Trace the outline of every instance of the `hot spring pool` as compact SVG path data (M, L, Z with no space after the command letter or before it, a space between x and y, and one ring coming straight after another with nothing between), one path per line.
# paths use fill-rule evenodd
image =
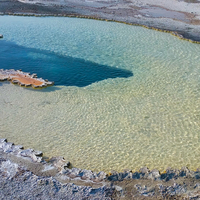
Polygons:
M9 69L21 69L26 72L37 73L39 77L55 82L55 86L40 90L27 89L7 83L0 83L0 138L5 138L16 144L22 144L26 148L31 148L43 151L45 156L63 156L76 167L98 171L103 170L107 172L114 170L120 171L125 168L136 170L143 166L147 166L151 169L155 168L162 170L168 167L179 168L186 166L192 169L200 167L200 55L200 45L180 40L169 34L133 26L122 24L84 19L44 17L40 18L32 17L0 16L0 32L5 38L0 40L0 68Z

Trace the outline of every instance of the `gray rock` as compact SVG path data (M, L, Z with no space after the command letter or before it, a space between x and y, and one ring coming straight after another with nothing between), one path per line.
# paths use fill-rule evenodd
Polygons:
M135 179L140 179L141 175L142 174L138 172L134 172L132 175L132 178Z
M167 192L167 194L170 194L171 196L178 195L185 193L186 191L184 187L185 186L182 186L176 183L175 182L173 186L169 186L165 188Z
M87 179L91 180L96 179L98 178L95 172L94 174L91 170L87 170L83 169L83 171L82 169L80 175L82 179Z
M3 38L3 36L4 35L0 34L0 38Z
M200 183L196 183L198 184L195 184L194 189L200 189Z
M133 178L133 173L132 172L128 172L127 174L126 172L124 179L129 180Z
M149 179L156 180L160 180L161 178L160 172L158 170L154 169L155 170L152 170L149 174L147 178Z
M177 179L175 178L179 177L179 171L178 170L174 170L170 168L169 167L166 171L166 173L162 174L161 175L161 179L165 179L163 180L168 181L172 179Z
M126 169L126 171L125 169L123 174L125 175L123 175L124 179L128 180L132 179L133 174L132 171L133 170Z
M13 145L12 149L14 150L12 151L18 150L22 150L24 147L21 145Z
M54 81L50 82L49 80L46 84L49 86L50 86L54 85Z
M72 168L70 172L70 176L75 177L81 176L78 174L80 174L81 170L80 168Z
M43 155L42 151L34 150L34 154L37 156L42 156Z
M20 155L24 157L31 157L32 155L34 150L32 149L28 149L21 151Z
M20 153L21 156L25 157L29 157L30 158L35 162L41 162L42 161L42 157L36 156L36 154L39 154L40 156L40 152L37 152L37 150L35 155L35 151L32 149L25 149L27 150L22 150Z
M6 142L1 142L0 145L0 149L3 149L6 144Z
M187 167L184 167L180 170L179 175L181 177L194 177L195 175L195 173L194 172L189 170Z
M118 181L118 173L117 172L112 170L111 173L111 175L106 178L110 181Z
M0 143L8 142L7 141L7 139L0 139Z
M18 165L14 163L13 163L8 160L9 161L5 161L1 163L0 171L2 172L10 179L14 177L18 171Z
M194 172L194 175L193 175L196 179L200 179L200 171L198 171Z
M10 153L17 155L20 154L23 148L23 146L19 145L14 145L7 151L5 152Z
M6 143L1 143L0 146L3 150L3 151L8 153L11 152L12 152L12 147L14 144L15 143L8 142ZM2 145L1 146L1 144L2 144Z
M155 195L155 188L153 187L148 187L145 185L136 184L134 187L135 187L140 194L140 195L148 197L151 197Z
M106 179L107 177L107 173L106 173L102 171L100 171L97 175L98 179L101 181Z
M118 191L122 191L123 190L122 187L115 185L117 186L114 186L117 192Z
M71 200L86 199L110 200L114 190L113 188L104 186L99 188L93 188L89 186L78 186L72 183L62 184L55 179L51 177L39 177L30 172L17 167L19 166L9 161L4 161L0 163L0 199L43 199L48 200L69 199ZM15 179L16 172L17 175Z
M63 169L65 169L69 167L70 166L70 162L68 162L62 157L52 157L49 162L51 163L60 171Z
M124 178L129 174L125 173L118 173L118 180L120 181L124 180Z
M151 171L146 167L144 167L139 170L142 174L147 174Z
M14 84L18 84L20 82L17 80L12 80L13 85Z
M37 78L37 74L35 73L30 76L33 78Z
M34 162L41 162L42 161L42 157L39 157L34 154L32 154L31 157Z

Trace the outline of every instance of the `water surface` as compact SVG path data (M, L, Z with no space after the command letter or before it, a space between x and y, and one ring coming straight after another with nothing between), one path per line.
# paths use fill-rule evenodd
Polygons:
M82 19L62 18L56 18L48 17L44 18L24 17L0 16L0 30L4 37L0 42L0 54L1 68L13 68L36 73L45 79L55 81L56 85L43 90L35 90L22 88L11 84L0 84L0 138L4 137L17 144L21 144L28 148L42 150L46 156L63 156L77 167L95 170L104 170L108 172L112 169L120 171L125 168L136 170L143 166L162 170L168 167L179 168L186 166L192 169L199 167L200 133L200 59L199 55L200 45L190 43L176 38L169 34L122 24Z

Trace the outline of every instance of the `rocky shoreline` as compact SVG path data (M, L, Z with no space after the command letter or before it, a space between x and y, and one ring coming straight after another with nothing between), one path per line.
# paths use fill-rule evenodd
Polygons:
M200 198L200 169L191 172L187 167L183 167L181 170L169 169L162 173L155 169L150 171L147 167L143 167L139 171L133 172L130 170L124 170L124 172L117 172L113 171L107 175L105 172L93 172L90 170L75 168L71 168L70 162L65 161L63 157L54 157L46 161L42 156L42 152L31 149L25 149L25 151L21 145L15 145L5 139L0 139L0 182L1 188L0 193L1 199L11 199L15 198L26 199L31 197L31 199L115 199L169 199L196 199ZM22 189L24 192L22 195Z

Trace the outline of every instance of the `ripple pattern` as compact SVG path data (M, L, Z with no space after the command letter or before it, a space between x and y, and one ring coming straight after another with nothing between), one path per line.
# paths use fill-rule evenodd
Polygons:
M151 169L155 168L162 170L168 167L179 168L186 166L192 169L200 167L199 159L200 141L200 57L200 46L180 40L168 34L142 28L121 24L83 19L18 17L1 16L0 29L6 41L13 42L20 46L53 52L58 55L69 56L107 66L131 71L134 75L126 78L109 78L89 85L85 87L65 86L56 86L40 91L35 91L18 87L8 84L0 84L0 137L5 137L17 144L22 144L27 148L32 148L42 150L46 156L64 156L67 160L71 161L74 166L98 171L103 170L107 172L114 170L120 171L126 168L137 170L143 166L147 166ZM44 57L39 53L29 55L32 59ZM43 62L38 60L42 71Z

